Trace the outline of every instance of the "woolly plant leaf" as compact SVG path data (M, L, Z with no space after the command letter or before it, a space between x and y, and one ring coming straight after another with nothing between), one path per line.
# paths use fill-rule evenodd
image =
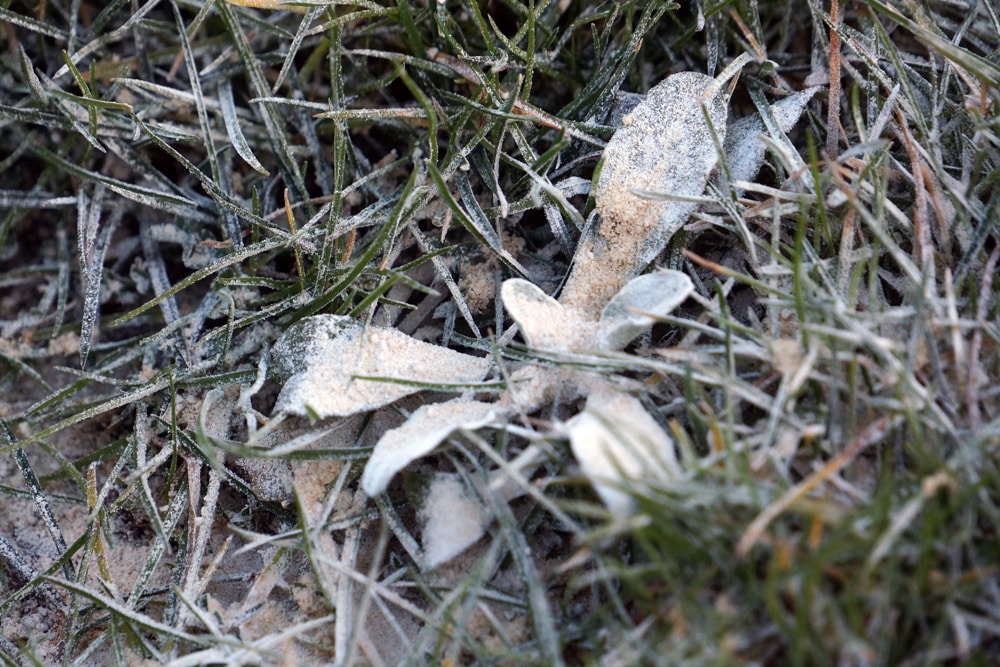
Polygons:
M600 388L590 396L585 410L568 421L567 428L572 451L583 473L591 483L605 505L614 516L624 519L634 511L633 497L621 489L625 487L641 489L634 481L668 481L679 476L680 472L672 440L662 429L636 398L610 388Z
M429 571L454 558L481 538L492 519L489 511L457 474L439 473L433 476L419 513L424 559L422 566Z
M607 350L620 350L655 322L654 317L669 314L690 295L694 288L690 278L682 272L671 270L664 270L640 276L632 280L615 295L602 311L599 332L600 347Z
M366 466L361 481L363 490L371 497L383 492L395 474L415 460L428 454L453 433L461 429L474 430L493 422L506 410L502 406L474 401L450 401L445 403L424 405L412 413L407 421L399 427L388 431L378 441Z
M418 515L421 525L423 555L422 568L431 570L449 561L477 542L486 532L494 516L488 504L470 487L467 479L452 473L438 473L432 477ZM525 482L518 482L508 474L508 470L516 470L527 478L545 456L536 445L530 445L508 464L491 472L489 485L482 492L493 494L496 501L508 503L526 493Z
M416 340L392 328L362 325L347 316L319 315L303 319L288 330L275 347L274 360L277 373L288 378L279 395L274 411L299 415L315 414L320 417L346 416L384 406L431 385L469 384L479 382L486 376L491 362L489 358L475 357Z
M729 174L733 181L752 181L764 163L766 145L759 137L767 131L764 120L758 113L741 119L731 124L726 134L725 149ZM798 121L805 109L806 105L821 87L812 87L784 98L770 106L770 111L781 132L788 132Z
M694 72L683 72L671 76L650 90L646 98L629 113L606 147L595 190L596 208L601 220L586 230L575 255L573 270L568 278L560 300L565 306L579 310L586 318L595 319L612 296L656 257L697 207L693 201L656 201L636 195L636 191L662 192L677 197L695 198L701 195L718 158L715 140L724 141L726 125L728 96L723 86L714 85L713 78Z
M529 346L539 349L567 351L574 348L585 328L578 317L533 284L523 279L508 279L502 284L501 295L504 305L519 327L522 335Z

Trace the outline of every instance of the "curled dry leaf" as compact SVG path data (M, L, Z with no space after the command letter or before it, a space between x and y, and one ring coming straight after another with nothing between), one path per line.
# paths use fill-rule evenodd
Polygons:
M315 414L320 417L345 416L381 407L423 389L420 385L479 383L486 375L492 360L464 354L416 340L392 328L363 325L346 316L320 315L304 319L288 330L275 347L274 354L276 371L288 378L277 400L276 411L299 415Z

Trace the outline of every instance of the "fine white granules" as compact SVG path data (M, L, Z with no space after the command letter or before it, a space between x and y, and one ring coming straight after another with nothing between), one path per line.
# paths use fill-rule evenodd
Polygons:
M418 341L392 328L363 325L346 316L320 315L305 319L286 333L273 351L279 372L290 376L279 396L274 410L303 416L311 412L321 418L350 415L380 407L423 389L419 385L476 383L484 379L491 363L490 357L476 357ZM362 379L367 378L390 378L395 381Z
M624 285L654 259L697 207L696 202L656 201L636 195L633 191L648 191L683 197L699 197L718 158L712 131L723 142L725 136L728 96L713 85L713 78L694 72L683 72L671 76L650 90L645 100L623 119L623 125L607 144L596 188L596 207L601 220L585 234L574 258L574 265L560 298L562 305L578 310L585 319L596 320L602 308Z

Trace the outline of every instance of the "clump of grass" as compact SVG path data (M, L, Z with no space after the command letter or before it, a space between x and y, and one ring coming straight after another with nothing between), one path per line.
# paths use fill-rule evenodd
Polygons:
M0 446L15 459L3 483L1 656L7 663L131 663L427 662L523 664L770 662L888 664L993 661L998 653L995 580L1000 430L1000 315L994 278L1000 257L997 205L1000 21L989 2L963 12L948 4L790 7L622 2L301 3L271 10L214 3L14 2L0 4L4 49L0 59ZM557 396L505 428L462 433L374 501L358 491L360 472L378 436L434 396L335 421L271 415L280 383L270 365L270 346L292 325L320 312L341 315L498 360L500 382L519 361L584 368L611 380L637 380L638 398L674 437L684 477L627 485L639 511L626 520L609 516L570 459L560 423L578 408ZM621 91L643 92L676 70L717 73L746 51L754 55L730 99L730 117L760 114L768 131L768 165L754 183L727 181L724 159L695 214L657 262L691 275L697 294L626 352L566 360L515 345L498 295L501 279L522 276L551 294L564 278L593 203L585 187L614 125ZM443 470L462 478L495 517L489 536L449 565L421 570L417 509L430 479ZM544 459L515 500L488 490L489 470L512 462L531 445ZM796 130L777 132L769 101L813 85L825 86Z

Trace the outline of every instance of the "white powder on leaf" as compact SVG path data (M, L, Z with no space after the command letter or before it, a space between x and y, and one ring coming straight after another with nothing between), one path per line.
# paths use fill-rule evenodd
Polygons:
M706 97L712 88L713 78L694 72L684 72L673 75L650 90L645 100L628 115L607 146L596 188L596 207L601 219L582 239L560 300L565 306L578 310L586 319L596 320L601 309L625 284L655 258L698 205L693 203L671 201L661 202L639 197L633 191L649 191L694 198L702 194L709 176L717 161L717 153L706 113L720 141L724 139L728 98L722 91Z
M303 320L279 342L275 349L276 365L282 370L293 373L279 395L275 411L304 416L310 410L321 417L344 416L381 407L423 389L410 383L433 384L460 384L480 382L486 375L492 361L488 358L471 356L419 341L391 328L372 326L366 327L346 316L320 315ZM397 382L364 378L391 378Z
M431 569L450 560L481 538L491 518L482 503L468 492L458 475L441 473L434 476L419 514L422 527L422 542L424 549L424 568Z

